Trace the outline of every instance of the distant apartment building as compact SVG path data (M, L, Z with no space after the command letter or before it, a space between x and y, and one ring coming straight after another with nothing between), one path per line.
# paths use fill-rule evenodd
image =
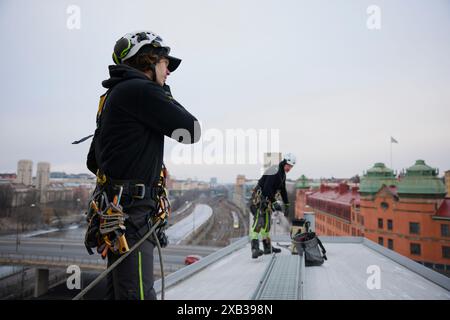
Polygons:
M77 187L68 187L63 184L63 183L51 182L43 192L44 194L42 198L41 198L43 203L48 203L62 201L72 201L76 200L74 197L75 189L77 189Z
M31 186L32 184L32 170L33 162L30 160L20 160L19 162L18 160L17 171L17 178L15 182L19 184L22 184L26 186Z
M319 235L336 236L363 236L377 243L438 271L450 272L450 198L446 197L448 193L448 181L446 187L438 175L438 171L430 167L422 160L418 160L414 165L407 169L397 178L392 170L388 168L382 163L377 163L362 176L359 188L342 183L335 186L321 185L319 190L311 190L301 178L296 185L297 191L296 216L301 216L301 212L305 211L305 205L309 206L315 214L316 231Z
M40 162L37 164L36 183L36 189L41 190L45 190L49 184L50 174L50 163L44 162Z
M246 195L246 180L245 175L237 175L233 195L233 202L238 206L244 210L245 210L246 204L245 193Z
M210 184L202 181L192 180L193 179L182 180L174 179L176 178L172 177L168 180L168 182L167 186L169 191L172 195L178 194L179 195L187 191L194 190L206 190L210 189Z
M5 183L11 183L16 181L17 179L17 174L15 173L0 173L0 184Z
M270 167L274 165L278 165L281 162L282 158L282 154L278 152L270 152L268 153L264 153L264 159L263 168L263 172L264 172Z

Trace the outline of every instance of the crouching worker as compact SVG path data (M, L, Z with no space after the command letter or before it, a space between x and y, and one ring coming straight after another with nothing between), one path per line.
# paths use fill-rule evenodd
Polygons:
M276 193L280 192L283 201L285 206L284 214L286 218L288 214L289 204L286 188L286 175L296 163L295 156L291 154L286 154L278 166L270 167L259 180L253 192L250 208L254 218L250 233L252 258L255 259L264 254L279 253L280 249L272 246L270 236L271 218L271 214L273 210L277 211L281 209L279 204L275 198ZM264 251L259 248L259 234L261 234Z
M168 245L164 230L166 228L169 205L165 188L166 171L163 164L164 136L169 136L182 143L189 144L199 141L200 127L195 117L173 98L165 79L179 66L181 60L170 55L170 49L157 34L146 31L127 34L118 40L114 46L113 57L115 65L109 66L110 78L101 83L108 91L101 97L97 117L97 128L88 154L87 165L90 171L97 175L97 186L93 196L93 210L102 213L105 207L110 209L97 220L91 219L85 242L87 247L95 248L103 257L108 259L108 267L147 233L155 222L160 221L156 233L161 246ZM109 274L107 299L156 299L153 275L153 252L156 241L151 235L147 240L128 256Z

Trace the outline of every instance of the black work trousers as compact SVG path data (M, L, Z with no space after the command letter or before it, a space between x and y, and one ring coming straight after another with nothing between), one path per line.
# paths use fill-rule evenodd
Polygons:
M153 287L154 281L153 255L154 245L150 240L145 241L125 259L109 274L107 279L108 287L106 297L107 299L122 300L156 300L156 294ZM156 202L150 199L132 199L126 195L122 197L123 210L129 217L125 223L126 229L125 236L130 248L141 239L141 237L150 230L146 227L150 215L154 213L156 206ZM116 261L120 256L109 251L108 254L108 267ZM152 234L149 238L153 241ZM138 234L137 229L140 229Z

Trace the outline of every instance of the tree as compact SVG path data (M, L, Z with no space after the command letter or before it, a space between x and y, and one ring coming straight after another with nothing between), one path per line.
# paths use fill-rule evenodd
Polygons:
M5 184L7 185L0 185L0 217L7 217L11 215L11 211L13 196L13 189L11 185L9 184Z

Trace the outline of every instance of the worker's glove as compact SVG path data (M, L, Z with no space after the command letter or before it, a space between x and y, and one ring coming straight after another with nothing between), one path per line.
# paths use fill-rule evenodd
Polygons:
M284 210L284 216L287 217L288 217L289 213L289 209L290 205L289 203L285 203Z
M156 232L157 237L161 247L162 248L168 247L167 246L169 242L167 235L165 234L165 230L158 228L158 230Z
M282 208L279 202L277 201L273 203L272 206L272 210L275 211L282 211Z
M168 227L168 217L166 214L164 218L158 217L160 218L157 218L160 222L158 226L155 230L156 237L157 237L161 247L163 248L167 246L168 244L168 239L165 233L165 231ZM156 245L156 243L153 238L154 237L151 237L153 240L154 245Z

